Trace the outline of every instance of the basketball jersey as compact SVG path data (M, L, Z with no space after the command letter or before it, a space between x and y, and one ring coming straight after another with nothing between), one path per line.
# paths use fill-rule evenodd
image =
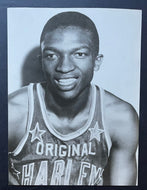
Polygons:
M54 128L47 113L40 83L37 84L31 84L28 86L29 108L29 113L26 132L15 150L9 154L9 168L11 175L20 185L103 185L103 173L108 161L109 153L111 146L111 141L104 124L104 111L103 107L104 90L93 85L91 87L92 99L89 114L89 118L83 126L77 127L79 129L69 134L62 134Z

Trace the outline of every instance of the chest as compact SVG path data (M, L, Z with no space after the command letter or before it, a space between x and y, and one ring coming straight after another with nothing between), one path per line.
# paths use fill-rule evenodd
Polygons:
M90 115L86 114L80 114L73 118L61 117L63 118L58 117L54 114L49 114L47 118L48 122L49 120L50 122L55 129L56 130L62 134L68 134L76 131L77 130L78 130L84 126L87 122L88 120L88 116Z

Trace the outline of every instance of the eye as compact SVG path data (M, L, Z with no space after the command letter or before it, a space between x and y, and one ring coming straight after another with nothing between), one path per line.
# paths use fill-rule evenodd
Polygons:
M45 57L50 60L54 60L58 59L58 56L56 54L52 53L48 53Z
M73 54L75 55L74 56L77 58L82 59L80 58L85 58L87 55L87 53L83 52L77 52Z

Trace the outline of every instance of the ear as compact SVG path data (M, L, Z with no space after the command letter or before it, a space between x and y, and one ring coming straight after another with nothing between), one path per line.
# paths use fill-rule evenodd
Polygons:
M94 71L98 71L100 68L101 63L102 65L103 58L103 54L100 54L96 56L95 61Z

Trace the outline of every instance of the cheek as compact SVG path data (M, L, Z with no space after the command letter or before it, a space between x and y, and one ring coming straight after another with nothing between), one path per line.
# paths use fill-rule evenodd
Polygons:
M83 66L81 70L82 76L81 74L82 78L82 83L87 84L89 84L91 81L92 80L94 71L93 72L94 69L92 64L91 66L91 63L87 65L85 64L84 68Z
M81 64L78 65L80 66L78 66L82 73L87 75L87 77L92 74L93 74L94 68L94 64L92 60L93 59L86 59L88 60L84 60Z
M52 63L47 62L49 61L43 61L42 64L42 66L44 73L48 73L52 74L55 68L55 65Z

